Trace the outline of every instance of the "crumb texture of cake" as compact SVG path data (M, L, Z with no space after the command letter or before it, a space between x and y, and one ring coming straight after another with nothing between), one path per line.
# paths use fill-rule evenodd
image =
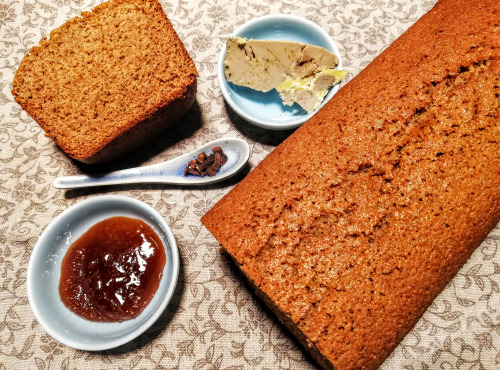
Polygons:
M65 153L75 159L89 163L96 163L113 159L135 148L156 135L176 121L191 107L195 99L198 72L192 60L157 0L111 0L66 22L60 27L52 31L49 38L45 38L24 57L14 77L12 93L16 100Z
M376 369L416 323L424 312L500 219L500 98L500 2L496 0L440 0L434 7L334 96L330 102L264 159L257 167L202 218L203 223L231 256L262 298L322 367L341 369Z

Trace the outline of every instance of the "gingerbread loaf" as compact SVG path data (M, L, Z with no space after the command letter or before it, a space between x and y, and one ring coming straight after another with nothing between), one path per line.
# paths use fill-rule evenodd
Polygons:
M266 157L257 167L202 218L203 223L234 260L259 295L322 367L341 369L373 369L378 367L416 323L424 312L500 219L500 98L500 2L496 0L439 0L436 5L340 91L314 116Z
M51 32L49 39L44 38L23 59L14 77L12 93L16 100L66 154L75 159L87 163L98 163L115 159L131 151L157 135L180 119L192 105L195 99L198 72L192 60L157 0L112 0L98 6L92 10L70 20Z

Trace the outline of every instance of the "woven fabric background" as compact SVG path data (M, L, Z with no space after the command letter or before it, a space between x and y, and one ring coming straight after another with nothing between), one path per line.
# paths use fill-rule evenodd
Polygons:
M220 254L217 242L200 223L200 217L246 173L217 185L195 188L154 185L123 186L65 191L52 188L52 181L57 176L77 174L87 170L64 155L14 100L10 92L14 74L24 55L45 36L68 19L96 6L101 0L2 0L0 7L0 369L109 368L137 369L150 368L186 369L312 369L317 368L282 326L249 290L229 260ZM101 194L120 194L138 199L157 209L169 224L177 240L182 260L180 279L173 299L163 316L151 329L135 340L117 349L96 353L81 351L64 346L47 335L35 319L28 303L26 289L26 274L29 257L38 237L56 215L77 202ZM293 14L314 21L331 35L339 47L344 67L349 73L346 82L353 77L432 6L436 1L408 0L202 0L197 2L184 0L159 0L194 61L200 74L196 103L179 126L130 158L112 165L118 168L157 163L194 149L199 145L219 137L238 137L247 140L253 149L248 170L253 168L291 132L272 132L255 127L240 119L224 102L216 77L217 59L223 43L236 27L256 17L273 13ZM498 225L455 278L435 301L412 331L385 362L383 369L500 369L500 229Z

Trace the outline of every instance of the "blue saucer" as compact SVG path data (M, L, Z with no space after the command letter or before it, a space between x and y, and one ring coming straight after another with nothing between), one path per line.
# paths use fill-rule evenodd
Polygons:
M224 74L224 62L226 51L226 46L224 43L218 62L218 79L221 90L226 101L233 110L246 120L260 127L273 130L283 130L297 128L315 114L317 110L310 114L297 104L287 106L283 104L278 92L274 89L266 93L233 84L227 81ZM313 22L293 15L268 15L253 20L245 24L233 32L232 36L240 36L253 39L280 40L295 41L320 46L332 52L339 57L339 64L337 69L342 69L342 64L337 46L326 32ZM322 107L339 89L338 84L331 88L318 109Z

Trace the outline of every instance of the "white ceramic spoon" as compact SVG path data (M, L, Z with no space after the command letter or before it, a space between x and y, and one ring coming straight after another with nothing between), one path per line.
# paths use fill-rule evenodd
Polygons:
M153 165L122 170L94 176L83 175L77 176L59 177L54 180L53 186L60 189L77 188L107 185L139 183L158 183L180 185L203 185L221 181L239 172L249 159L251 150L247 142L241 139L235 138L221 138L205 144L194 151L165 162ZM195 159L199 153L204 152L208 155L211 153L213 148L219 146L223 151L227 156L228 160L219 170L215 176L207 176L201 177L189 174L184 177L184 169L192 159Z

